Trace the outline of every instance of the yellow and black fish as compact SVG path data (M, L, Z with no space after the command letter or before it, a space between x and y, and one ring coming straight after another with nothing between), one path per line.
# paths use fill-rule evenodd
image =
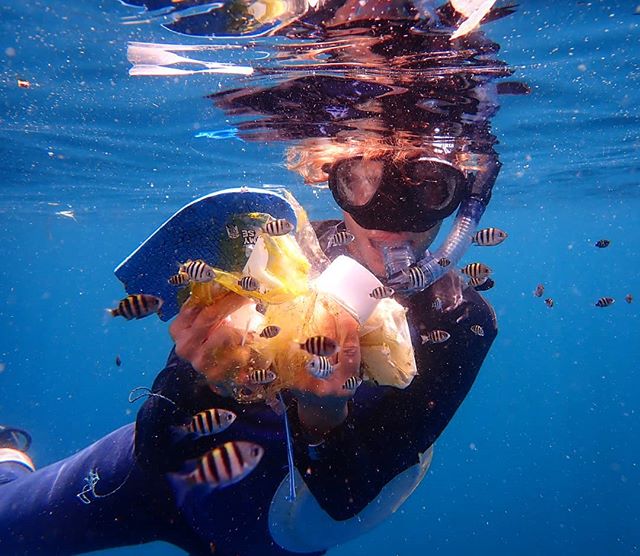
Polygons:
M375 288L370 292L370 297L377 299L381 299L388 298L393 296L395 292L392 287L384 286L379 286Z
M503 242L508 237L507 233L497 228L490 227L478 231L472 238L472 243L479 246L495 246Z
M168 283L174 286L180 286L188 284L190 280L189 274L186 272L181 270L176 274L169 277Z
M440 266L444 268L448 267L451 263L450 259L443 257L444 258L440 258L437 262Z
M338 345L336 341L325 336L314 336L309 338L304 342L299 344L301 349L303 349L313 355L328 357L336 353L338 349Z
M609 246L611 242L609 241L611 240L604 239L600 239L602 240L598 240L595 244L596 247L601 248L605 248Z
M603 307L607 307L610 306L615 303L615 299L611 297L601 297L595 304L595 306L603 308Z
M488 278L487 276L480 278L469 278L468 283L468 285L474 288L475 288L483 284Z
M445 342L450 338L450 334L446 331L437 329L432 331L431 331L424 335L421 334L422 344L429 343L437 344Z
M259 336L268 339L273 338L279 334L280 330L281 330L279 326L275 325L268 325L260 332Z
M350 376L345 382L342 387L343 389L348 390L354 391L362 384L362 380L360 377L354 376Z
M484 336L484 331L481 325L475 324L470 327L470 330L475 334L479 336Z
M212 408L198 413L193 416L191 421L187 427L190 432L200 435L206 435L217 434L227 429L236 420L236 414L229 410Z
M487 291L491 289L495 286L495 281L490 277L486 277L480 284L473 288L477 291Z
M249 380L252 384L257 385L264 385L269 384L274 381L277 377L276 373L269 369L256 369L249 373Z
M163 300L153 295L145 294L135 294L128 296L120 301L117 307L107 311L113 316L122 316L127 320L144 318L154 313L158 313L163 305Z
M461 269L461 272L473 278L484 278L489 276L493 272L487 265L478 262L474 262L467 265Z
M273 219L266 223L263 228L264 232L271 236L280 236L285 235L289 233L294 230L294 225L285 219Z
M246 291L257 291L260 287L259 283L256 279L251 276L245 275L238 282L239 286Z
M190 259L181 266L179 272L183 272L187 274L192 281L200 283L206 283L212 281L215 277L215 271L205 262L199 259L194 261Z
M410 266L407 270L409 277L409 284L411 289L425 289L427 280L426 275L422 268L418 266Z
M210 451L197 462L196 469L186 477L191 483L198 484L205 483L214 488L223 488L240 481L252 472L259 463L264 454L264 449L256 444L244 441L234 441L225 443Z
M309 373L313 376L320 379L326 379L331 376L334 370L334 367L331 363L327 357L315 356L307 363L306 367Z

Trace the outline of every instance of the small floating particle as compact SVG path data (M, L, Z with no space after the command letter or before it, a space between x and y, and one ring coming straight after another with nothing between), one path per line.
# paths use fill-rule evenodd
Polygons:
M18 79L17 82L18 87L20 88L27 89L31 88L31 82L27 80Z
M554 307L555 302L554 301L552 298L548 298L544 301L547 306L547 307L551 308Z
M631 304L633 300L633 295L630 293L629 293L624 297L625 301L629 304Z
M545 286L542 284L538 284L536 287L536 288L533 293L533 295L539 298L544 294Z
M119 355L116 355L115 359L115 363L117 367L120 367L122 363L121 359Z

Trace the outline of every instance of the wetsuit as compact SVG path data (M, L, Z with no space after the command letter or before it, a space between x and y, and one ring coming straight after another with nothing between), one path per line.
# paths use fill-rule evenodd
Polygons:
M352 536L357 522L376 523L394 511L420 481L428 464L431 446L444 429L470 389L497 331L493 312L476 291L466 286L456 272L450 272L433 286L404 300L415 352L418 374L405 390L362 383L349 405L348 418L319 444L310 446L298 421L295 400L287 398L299 492L295 501L286 500L288 467L283 418L263 404L244 404L213 394L202 375L172 353L165 369L158 375L152 390L172 400L173 404L158 396L149 397L139 412L136 424L126 425L73 456L34 472L19 463L0 463L0 555L68 554L164 539L193 554L216 554L222 556L285 556L295 550L315 554ZM254 471L237 484L216 491L203 484L190 488L177 472L185 461L202 455L206 449L229 440L250 440L264 447L265 455ZM238 415L234 425L214 438L191 439L181 428L195 412L214 407L230 409ZM443 344L422 343L419 336L436 329L449 331L451 338ZM325 222L315 227L323 247L342 223ZM485 335L476 335L469 327L480 324ZM327 250L330 259L339 254L341 247ZM433 307L437 297L443 307Z

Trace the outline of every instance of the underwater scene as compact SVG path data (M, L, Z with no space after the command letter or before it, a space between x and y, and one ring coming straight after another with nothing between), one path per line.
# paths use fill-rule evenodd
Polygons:
M640 248L640 3L620 0L581 2L466 0L95 0L91 2L1 0L0 5L0 228L2 235L0 324L0 555L39 554L282 556L297 554L344 556L604 554L640 553Z

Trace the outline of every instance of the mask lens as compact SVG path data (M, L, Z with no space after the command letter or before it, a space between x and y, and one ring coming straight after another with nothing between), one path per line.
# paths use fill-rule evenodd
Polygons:
M405 183L409 187L421 188L418 193L420 199L420 203L425 209L442 210L450 205L464 179L461 173L454 168L440 162L425 160L419 160L405 165L402 172Z
M384 170L384 163L380 160L372 160L352 159L340 163L335 170L334 181L338 193L348 204L354 207L359 207L368 203L378 190L381 184Z

